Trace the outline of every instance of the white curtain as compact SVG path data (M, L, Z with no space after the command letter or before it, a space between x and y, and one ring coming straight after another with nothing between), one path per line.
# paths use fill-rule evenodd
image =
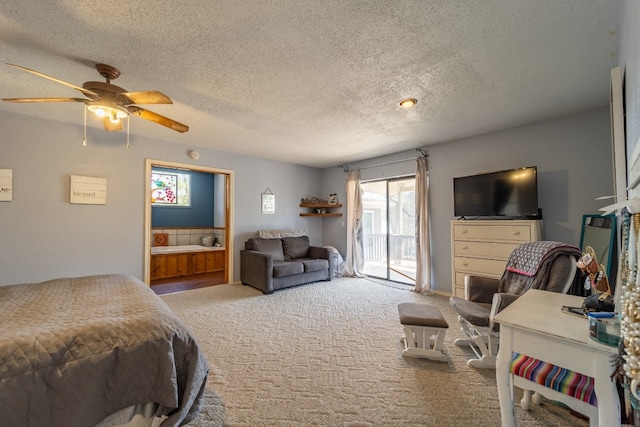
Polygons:
M431 277L431 252L430 241L429 198L428 163L426 157L421 157L417 159L417 166L415 178L416 232L416 278L415 291L423 293L433 293Z
M346 186L347 208L347 251L343 269L343 276L361 277L365 275L362 272L364 266L363 243L362 216L363 212L362 199L362 190L360 184L360 172L358 170L348 172Z

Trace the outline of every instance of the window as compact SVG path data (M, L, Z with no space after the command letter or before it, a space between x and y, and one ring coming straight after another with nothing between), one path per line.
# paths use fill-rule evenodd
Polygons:
M362 221L363 226L363 230L364 234L373 234L374 226L374 212L370 210L367 210L363 212Z
M152 171L151 178L151 201L152 205L161 206L177 206L186 207L190 206L190 174L175 172Z

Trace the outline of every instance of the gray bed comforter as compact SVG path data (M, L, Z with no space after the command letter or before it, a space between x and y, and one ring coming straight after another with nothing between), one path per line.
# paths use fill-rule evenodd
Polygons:
M154 292L136 278L123 275L103 275L85 277L58 279L40 283L0 286L0 424L15 427L75 426L84 427L93 426L106 416L131 405L156 402L169 417L162 423L162 427L183 425L193 419L198 413L208 373L208 365L191 332Z

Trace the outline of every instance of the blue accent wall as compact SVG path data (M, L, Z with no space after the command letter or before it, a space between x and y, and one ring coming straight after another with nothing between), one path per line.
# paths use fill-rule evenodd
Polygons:
M152 206L152 227L213 227L214 223L214 174L164 168L153 168L154 171L177 172L190 175L191 189L191 207L164 206Z

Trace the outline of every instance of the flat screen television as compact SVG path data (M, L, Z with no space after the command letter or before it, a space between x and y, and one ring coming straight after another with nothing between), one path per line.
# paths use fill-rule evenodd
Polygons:
M458 217L501 217L498 219L512 219L517 218L540 219L538 206L537 177L537 170L535 166L454 178L454 215Z

